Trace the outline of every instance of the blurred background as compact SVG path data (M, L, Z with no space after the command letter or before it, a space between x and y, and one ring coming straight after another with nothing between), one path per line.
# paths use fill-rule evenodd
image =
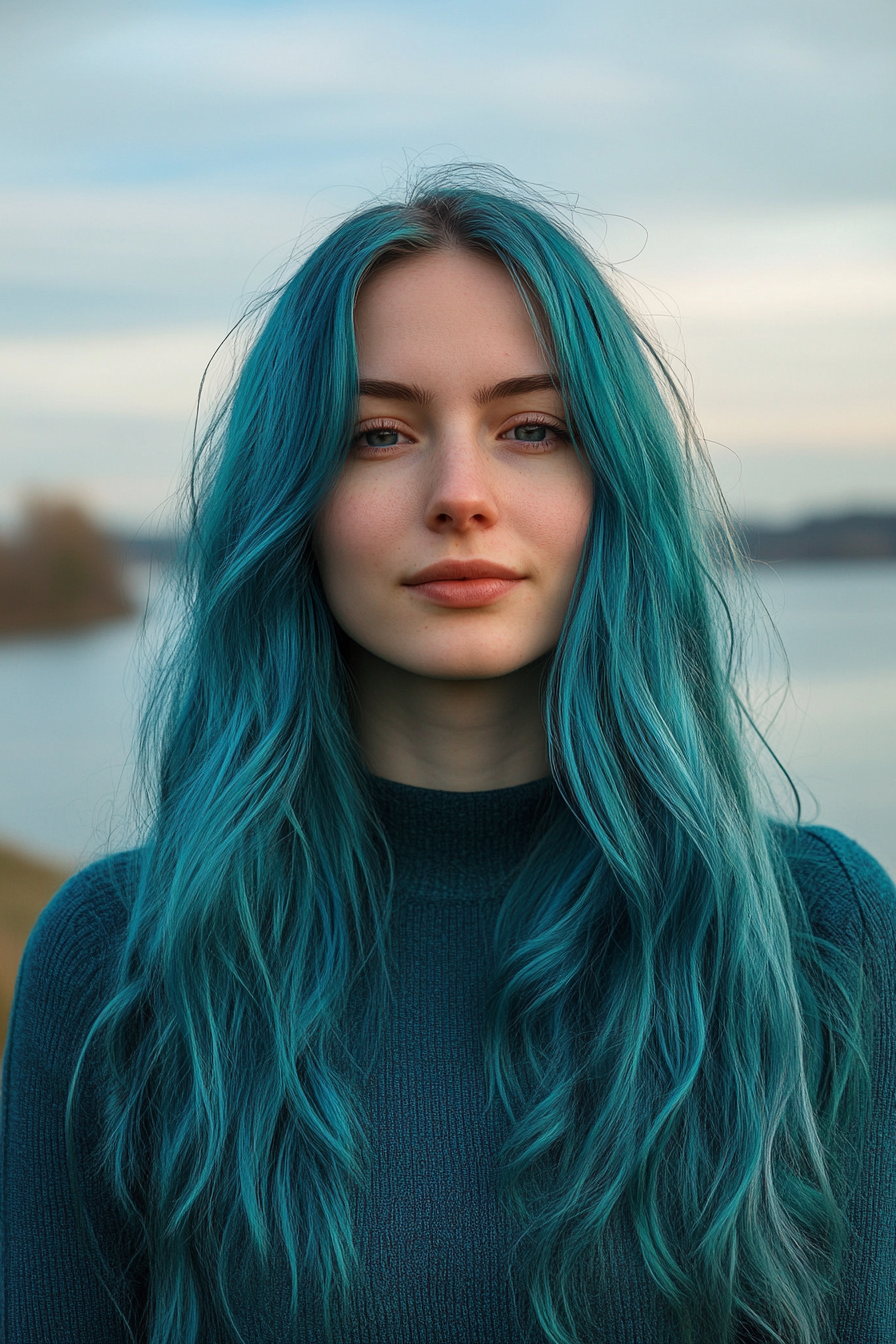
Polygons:
M725 492L755 557L754 581L782 636L790 671L766 636L754 641L751 691L781 757L801 789L805 817L847 830L896 872L896 397L892 372L896 311L894 143L896 12L890 0L557 0L551 5L499 0L271 4L255 0L3 0L0 4L0 430L0 1014L34 915L65 874L130 837L129 766L144 665L158 628L158 602L143 622L146 597L170 556L174 497L189 452L196 398L204 367L240 313L334 216L388 190L414 167L457 159L495 162L567 203L690 390Z

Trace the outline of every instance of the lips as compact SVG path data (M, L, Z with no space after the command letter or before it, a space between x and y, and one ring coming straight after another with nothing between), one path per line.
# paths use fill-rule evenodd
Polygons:
M444 607L471 608L490 605L513 590L524 580L524 576L505 566L481 559L447 559L425 567L403 583L415 596Z
M508 567L481 559L445 559L423 569L404 582L408 586L415 586L436 581L467 581L492 578L503 579L519 579L523 577Z

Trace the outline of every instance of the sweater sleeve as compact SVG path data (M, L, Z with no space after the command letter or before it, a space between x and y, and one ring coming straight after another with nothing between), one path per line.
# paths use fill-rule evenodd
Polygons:
M94 865L68 881L41 915L28 942L18 975L4 1065L0 1133L0 1337L4 1344L123 1344L137 1337L130 1327L140 1317L139 1268L135 1238L117 1212L98 1171L93 1143L99 1131L101 1089L90 1050L85 1057L84 1087L75 1130L76 1163L86 1220L79 1218L70 1182L65 1144L65 1116L70 1080L90 1026L108 991L112 957L124 933L125 909L122 894L129 856L121 855Z
M861 847L836 831L821 826L804 829L803 852L813 875L811 901L827 935L845 944L862 948L867 982L871 990L873 1033L870 1048L871 1106L860 1171L847 1208L851 1231L836 1312L835 1344L896 1344L896 891L888 875Z

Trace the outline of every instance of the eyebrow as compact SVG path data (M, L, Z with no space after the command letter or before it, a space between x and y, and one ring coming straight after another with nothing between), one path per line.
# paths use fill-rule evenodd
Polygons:
M528 393L543 390L557 390L556 380L549 372L535 375L508 379L498 383L491 387L481 388L476 395L477 404L484 405L490 402L513 396L524 395Z
M361 380L359 384L359 395L388 400L395 400L425 405L432 401L432 395L416 385L409 385L394 381L373 379L375 380Z
M480 388L475 395L476 404L483 405L505 398L542 390L557 390L556 379L548 373L507 379L489 387ZM359 382L359 395L388 400L394 400L423 405L432 403L433 395L415 384L405 384L390 380L366 379Z

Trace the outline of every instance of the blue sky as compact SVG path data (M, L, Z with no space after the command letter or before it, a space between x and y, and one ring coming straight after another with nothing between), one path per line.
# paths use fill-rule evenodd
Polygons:
M629 298L656 328L687 382L734 506L769 516L840 503L896 503L896 407L891 370L896 321L896 192L894 182L896 7L876 0L682 0L559 0L555 3L355 4L163 3L8 0L0 10L0 231L0 410L3 438L0 511L34 487L73 490L108 516L138 522L161 508L181 471L195 395L204 364L243 305L329 217L389 188L409 165L457 158L495 162L578 203L580 225L614 265Z

